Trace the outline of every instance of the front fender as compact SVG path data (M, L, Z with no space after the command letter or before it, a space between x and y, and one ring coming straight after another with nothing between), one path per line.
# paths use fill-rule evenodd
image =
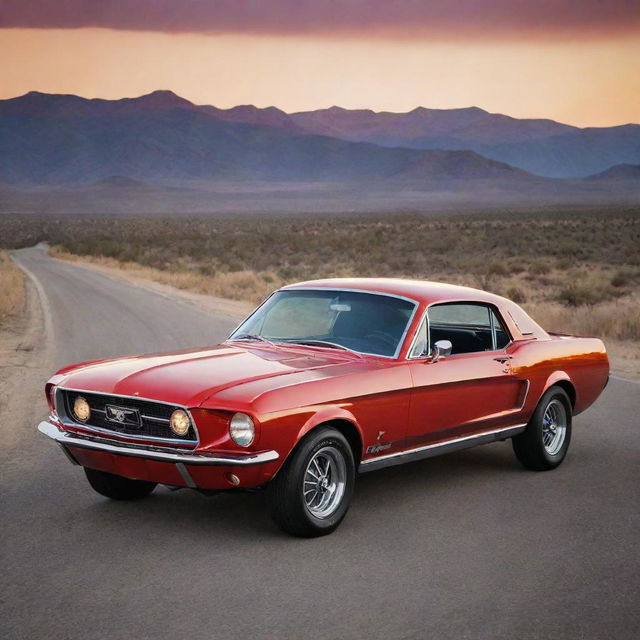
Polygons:
M296 440L296 444L308 433L319 425L329 422L339 420L348 422L358 431L361 442L365 441L361 427L353 414L344 407L328 405L321 408L306 420L298 432Z

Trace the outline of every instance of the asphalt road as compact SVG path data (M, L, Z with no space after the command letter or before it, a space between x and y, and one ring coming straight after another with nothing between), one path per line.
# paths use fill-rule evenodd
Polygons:
M71 466L56 447L36 432L34 422L9 425L20 430L20 445L2 453L2 638L74 639L277 638L412 638L421 639L638 638L640 633L640 489L640 385L613 379L597 404L575 420L570 455L559 469L546 473L525 472L516 462L509 443L498 443L359 477L351 510L336 534L316 540L300 540L283 535L269 520L262 495L244 494L207 498L193 492L158 489L148 500L132 503L110 502L91 491L80 468ZM211 344L223 338L231 327L229 321L76 266L52 261L36 250L25 250L17 258L41 283L51 312L55 365L98 357ZM37 405L36 417L47 414L41 395L26 394L23 402Z

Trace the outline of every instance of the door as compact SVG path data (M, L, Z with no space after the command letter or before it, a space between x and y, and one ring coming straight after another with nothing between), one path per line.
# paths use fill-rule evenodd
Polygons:
M406 447L413 448L444 440L461 437L512 425L525 397L527 382L514 376L510 364L511 357L509 350L511 339L497 310L491 305L472 303L447 303L430 307L419 330L409 357L410 369L414 386L410 402L409 426ZM449 340L452 344L452 354L435 360L430 356L434 343L440 340Z

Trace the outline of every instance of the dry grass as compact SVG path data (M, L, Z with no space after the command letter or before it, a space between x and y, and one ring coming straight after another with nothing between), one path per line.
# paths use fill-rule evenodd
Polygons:
M24 313L26 301L26 292L25 277L22 271L10 258L8 252L4 251L0 251L0 327L12 319L18 317Z
M166 217L0 217L0 238L22 247L45 239L57 247L54 254L71 260L76 255L175 287L236 300L259 301L284 283L325 277L386 276L424 279L464 284L501 294L523 305L544 326L552 331L595 335L618 340L640 340L640 216L634 208L621 208L599 211L582 210L480 213L475 215L441 216L410 214L359 216L344 216Z
M57 246L51 248L50 253L53 257L69 261L89 261L93 264L123 270L136 277L144 278L183 290L187 290L234 300L241 300L256 303L262 300L274 290L280 286L280 281L275 274L268 272L256 273L250 270L244 270L228 272L217 272L210 275L206 275L198 271L188 270L161 270L156 268L144 266L134 262L121 262L109 257L77 256Z
M609 282L609 269L601 267L585 275L575 284L576 273L563 274L548 270L543 285L532 280L528 271L517 274L504 274L491 276L454 273L442 273L431 279L491 290L520 303L540 325L553 332L611 338L622 341L640 340L640 297L636 291L618 296L619 291L603 291L604 283ZM286 282L273 272L254 272L250 270L214 273L206 276L198 271L166 271L132 262L120 262L112 258L76 255L54 246L50 252L54 257L70 261L88 261L94 264L122 270L135 277L140 277L177 288L220 297L257 303ZM579 287L589 293L578 299L598 300L589 304L568 304L564 291L572 287ZM353 273L337 271L332 276L347 276Z
M586 336L598 336L623 341L635 341L640 340L640 298L636 296L630 296L618 300L591 305L571 308L558 303L541 303L523 305L531 315L548 331Z

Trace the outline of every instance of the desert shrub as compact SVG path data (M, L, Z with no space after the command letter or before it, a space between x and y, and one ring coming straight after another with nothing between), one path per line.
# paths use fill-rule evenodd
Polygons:
M556 265L558 269L564 271L574 266L576 262L572 258L567 256L563 256L556 260Z
M569 307L553 302L526 304L525 308L546 330L577 335L596 336L621 340L640 340L640 299L636 296L628 296L614 301L610 301L591 306Z
M198 265L198 269L202 275L207 276L214 276L216 272L216 266L211 263L206 263Z
M505 293L505 297L519 304L527 301L527 297L525 293L521 288L516 286L512 286L507 289Z
M488 275L501 276L505 276L510 273L509 268L504 264L500 262L492 262L488 264L486 271Z
M611 280L611 285L616 288L632 286L638 278L638 273L631 269L623 269L617 271L614 275Z
M557 301L572 307L577 307L583 305L592 305L610 298L609 292L600 287L595 287L589 284L582 284L578 282L574 282L562 288L558 293L556 297Z
M499 293L529 305L549 305L570 314L613 304L617 299L640 293L640 216L634 207L587 211L574 209L539 211L508 211L458 215L408 214L335 215L119 217L1 215L0 220L0 244L14 247L45 240L69 253L135 271L140 276L205 293L255 301L284 283L326 277L409 277L468 285ZM628 335L634 332L632 312L627 328L608 326L602 317L603 330Z
M529 273L536 275L544 275L548 274L551 270L550 264L540 261L532 263L529 267Z

